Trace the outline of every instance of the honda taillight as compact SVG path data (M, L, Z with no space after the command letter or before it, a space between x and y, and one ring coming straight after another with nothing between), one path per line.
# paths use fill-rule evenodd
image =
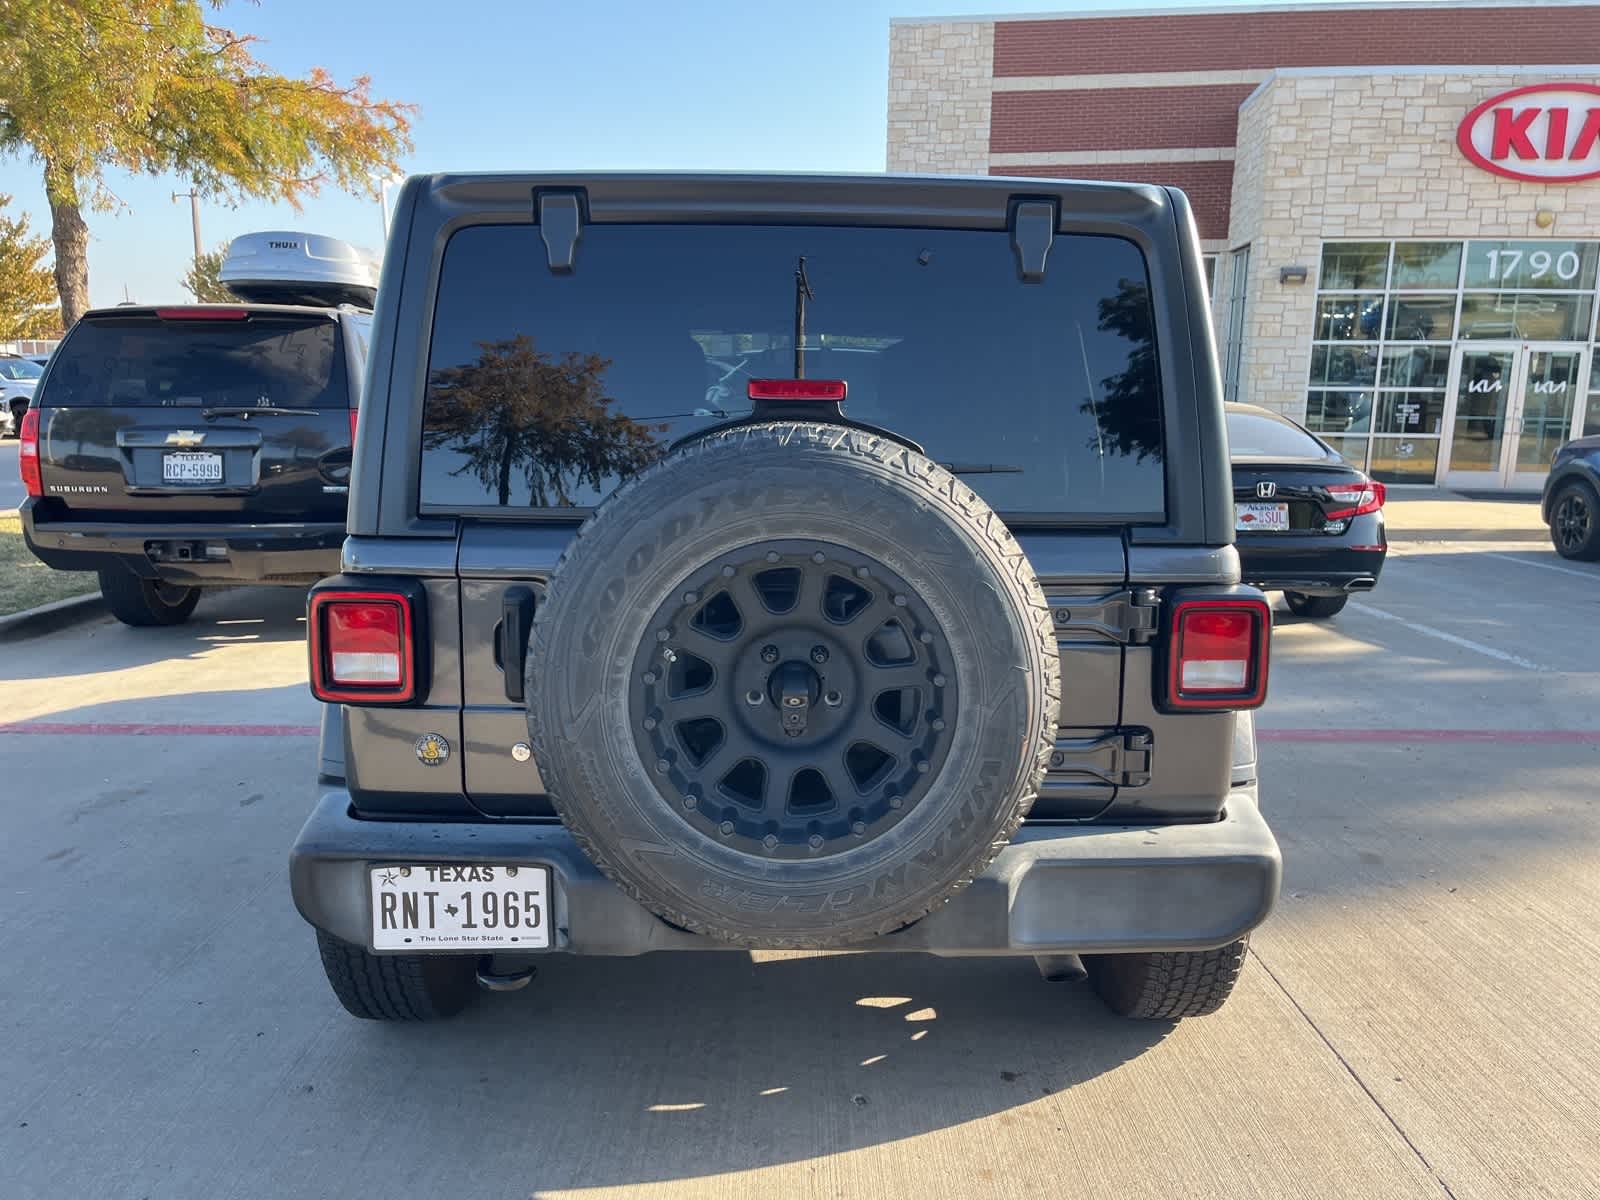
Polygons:
M1253 596L1229 596L1181 600L1174 606L1169 634L1168 704L1175 709L1194 710L1245 709L1259 707L1266 698L1271 620L1270 608L1264 598Z
M329 590L311 593L309 611L310 676L313 695L325 702L406 703L416 696L416 669L415 618L410 597L399 594Z
M23 412L19 434L19 466L21 478L28 496L39 497L43 494L38 440L39 436L40 414L38 409L31 407Z
M1326 520L1345 519L1377 511L1383 507L1386 499L1386 489L1384 484L1371 480L1362 482L1330 485L1325 489L1334 502L1342 507L1326 513Z
M842 402L847 398L847 382L843 380L812 379L751 379L747 386L747 395L750 400L785 401L821 401Z

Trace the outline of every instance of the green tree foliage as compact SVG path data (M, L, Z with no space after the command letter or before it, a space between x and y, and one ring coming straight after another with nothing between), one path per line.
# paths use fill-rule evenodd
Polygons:
M10 218L5 211L11 201L11 196L0 195L0 340L47 336L60 330L60 315L55 303L55 286L51 267L43 262L50 249L48 238L32 234L26 214Z
M109 208L116 203L103 182L108 167L152 175L174 173L188 180L201 195L231 202L245 198L298 204L329 183L349 192L374 192L373 180L396 173L399 155L409 150L410 105L372 98L367 76L341 84L320 67L301 80L276 74L253 55L254 40L207 21L220 0L3 0L0 4L0 152L28 156L40 166L51 211L56 277L64 319L70 325L88 306L86 206Z
M602 378L610 362L594 354L563 353L559 358L538 350L532 337L520 335L511 339L481 344L479 358L471 364L434 370L430 375L425 443L429 449L447 445L467 457L457 473L470 471L501 505L509 505L513 480L519 472L529 491L533 508L574 505L573 489L581 483L598 490L608 477L626 477L652 462L660 452L654 434L660 430L608 410L614 399L605 392Z
M217 303L231 301L238 299L219 279L220 269L228 249L228 243L204 253L192 262L182 281L182 285L198 303Z

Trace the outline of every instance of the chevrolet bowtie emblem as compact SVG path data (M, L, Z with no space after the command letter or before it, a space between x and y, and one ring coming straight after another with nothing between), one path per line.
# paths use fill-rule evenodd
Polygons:
M164 444L181 447L191 447L200 445L204 441L205 433L191 430L179 430L168 434Z

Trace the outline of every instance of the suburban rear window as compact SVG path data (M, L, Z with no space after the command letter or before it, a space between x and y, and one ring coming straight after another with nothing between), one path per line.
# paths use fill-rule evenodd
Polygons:
M748 380L793 377L799 261L808 285L803 346L806 377L847 380L846 415L917 440L1003 513L1161 518L1164 508L1163 443L1150 285L1142 253L1131 241L1109 236L1058 235L1043 283L1020 282L1008 234L999 232L831 227L592 225L584 229L573 274L552 273L536 226L477 226L455 232L444 254L432 335L422 440L420 502L427 509L450 511L479 507L558 510L589 507L688 433L749 413Z
M76 325L57 353L43 388L41 404L55 407L115 406L152 407L344 408L350 405L343 356L339 351L336 322L327 318L251 316L248 320L164 321L152 316L91 318Z

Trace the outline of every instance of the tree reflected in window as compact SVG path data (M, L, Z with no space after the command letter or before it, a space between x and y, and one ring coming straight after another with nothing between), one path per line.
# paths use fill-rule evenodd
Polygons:
M580 491L600 492L612 481L636 473L661 455L656 436L665 426L643 424L611 409L616 400L606 392L603 377L611 361L595 354L565 353L558 356L538 350L533 337L523 334L506 340L479 343L479 357L470 364L436 369L430 373L423 444L426 451L447 448L462 458L450 475L470 474L501 507L511 505L514 486L520 502L536 508L575 506Z
M1096 431L1088 443L1104 452L1161 463L1163 454L1159 387L1149 286L1142 281L1120 279L1116 293L1098 300L1098 330L1119 335L1128 351L1125 369L1102 378L1100 390L1079 408L1097 422Z

